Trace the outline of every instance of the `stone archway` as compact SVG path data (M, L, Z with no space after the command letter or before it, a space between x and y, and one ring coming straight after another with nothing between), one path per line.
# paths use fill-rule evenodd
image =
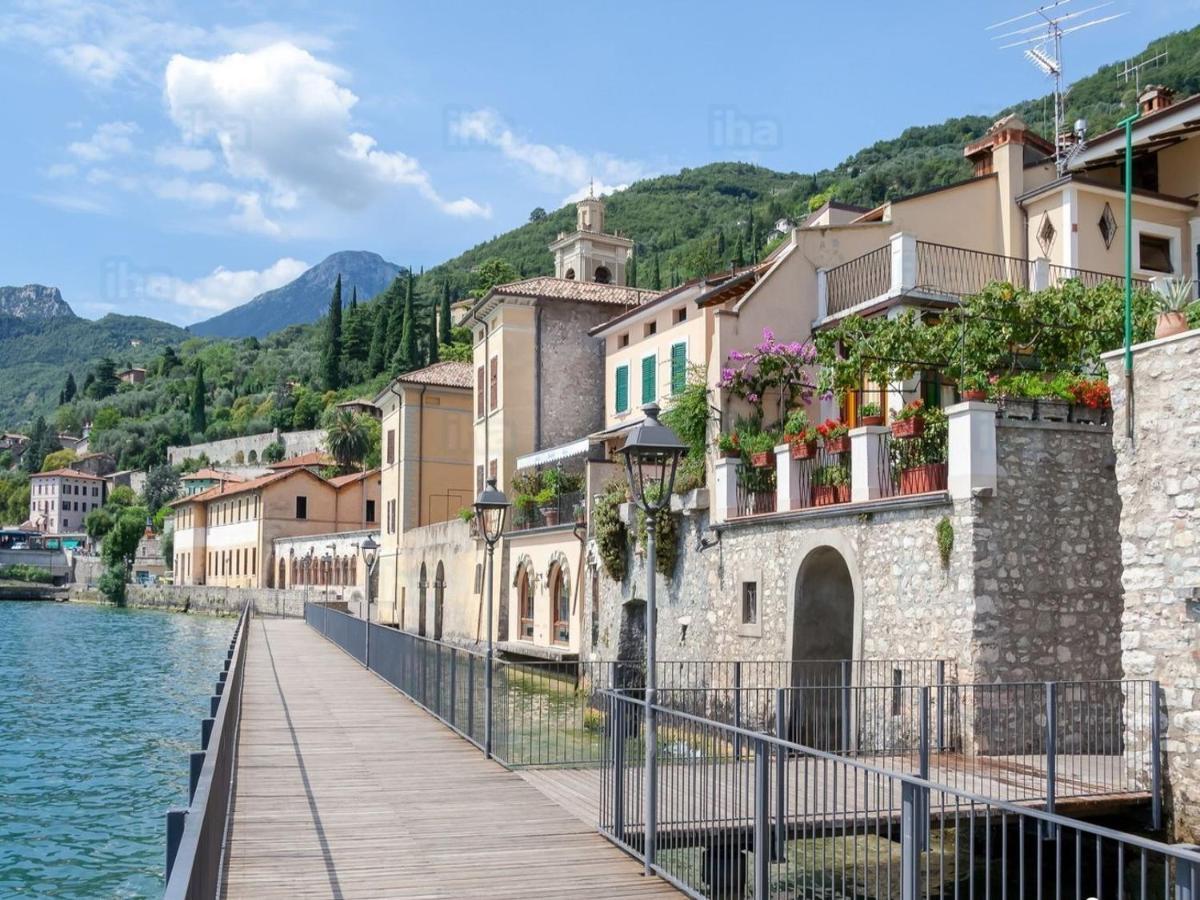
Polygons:
M851 740L853 666L848 663L858 656L858 593L850 562L838 547L822 544L811 548L803 556L796 574L794 604L792 614L792 684L795 688L790 719L790 731L794 740L821 750L846 750Z
M445 586L444 565L440 560L435 571L434 590L434 639L440 641L443 635L444 599Z
M427 568L423 561L419 570L418 593L418 635L424 637L426 633L426 597L428 584L427 577Z

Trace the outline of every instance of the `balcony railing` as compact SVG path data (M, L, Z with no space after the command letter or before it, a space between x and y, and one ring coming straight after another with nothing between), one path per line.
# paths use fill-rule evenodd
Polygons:
M514 508L512 531L520 531L574 524L577 520L577 512L582 516L584 508L584 496L582 491L559 494L552 502L544 505L530 504Z
M828 314L833 315L845 311L866 300L888 294L891 286L892 276L891 272L892 250L890 245L886 245L829 270L826 274L826 287L828 294Z
M1008 283L1019 288L1027 288L1029 284L1029 260L917 240L917 265L916 288L923 291L948 294L957 297L975 294L992 282Z
M1068 280L1079 280L1085 287L1092 288L1104 283L1113 282L1124 283L1124 276L1094 271L1055 265L1049 265L1049 283L1053 285ZM1134 285L1146 288L1150 288L1150 281L1146 279L1132 278Z

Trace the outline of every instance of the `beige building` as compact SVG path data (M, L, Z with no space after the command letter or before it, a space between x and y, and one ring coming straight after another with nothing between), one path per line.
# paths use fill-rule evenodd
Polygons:
M233 483L223 482L206 491L174 500L174 572L176 584L236 587L277 587L280 568L274 554L274 541L279 538L362 530L377 524L366 517L379 508L379 476L377 471L328 482L305 467L295 467L248 481Z
M65 468L31 475L30 481L30 497L29 522L33 528L48 534L78 533L84 531L84 519L89 512L103 505L106 498L106 484L103 478L86 472Z
M361 546L370 538L378 544L380 534L376 528L277 538L273 541L273 554L276 569L274 587L305 590L312 601L345 602L352 613L365 616L367 593L368 570ZM378 573L377 566L371 587L371 601L377 601Z

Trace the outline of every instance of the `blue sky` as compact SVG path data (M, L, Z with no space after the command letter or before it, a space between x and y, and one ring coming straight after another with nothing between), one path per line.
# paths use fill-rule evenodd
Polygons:
M336 249L371 249L400 264L431 265L525 221L534 206L556 207L595 180L606 187L717 160L742 159L785 170L813 171L907 127L965 113L991 114L1009 102L1046 92L1047 82L1014 51L997 51L984 26L1032 8L1026 2L970 2L729 4L704 2L568 3L232 2L8 0L0 11L0 70L7 134L0 146L0 284L57 284L79 314L95 317L110 311L148 315L183 324L206 318L288 280ZM1156 36L1197 23L1198 0L1116 0L1111 11L1131 11L1122 20L1069 37L1065 53L1068 78L1135 53Z

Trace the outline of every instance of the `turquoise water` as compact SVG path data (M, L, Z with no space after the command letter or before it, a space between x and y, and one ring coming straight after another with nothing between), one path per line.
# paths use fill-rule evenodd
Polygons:
M199 729L235 620L157 612L50 603L0 602L0 897L106 898L159 896L163 888L164 820L167 807L185 805L189 751L199 749Z

